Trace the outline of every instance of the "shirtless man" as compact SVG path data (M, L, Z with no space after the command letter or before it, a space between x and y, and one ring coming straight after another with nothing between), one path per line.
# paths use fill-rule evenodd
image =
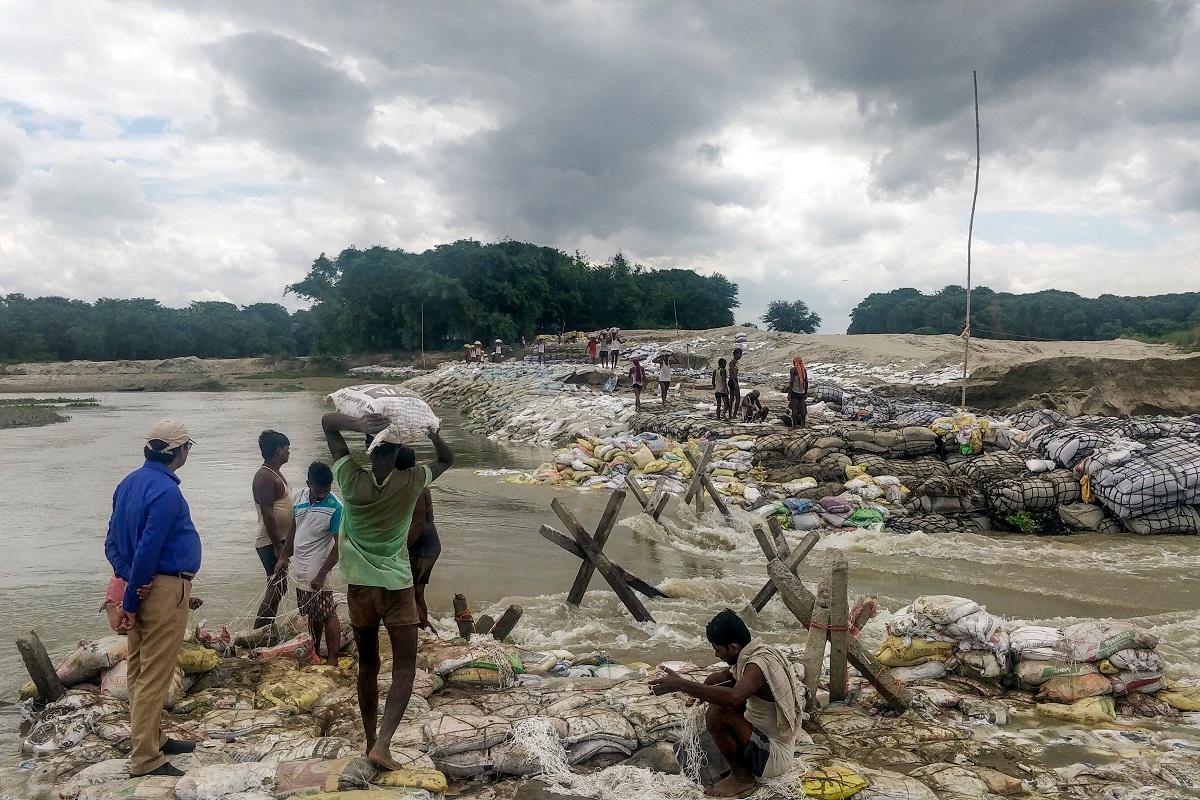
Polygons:
M741 348L735 348L728 366L729 408L733 409L735 413L739 412L742 398L740 388L740 362L743 352Z
M706 795L713 797L744 797L756 789L756 782L784 776L794 763L795 737L803 722L804 691L787 660L778 649L753 638L745 623L729 608L710 620L706 628L706 636L718 658L731 666L714 673L702 683L689 680L668 669L665 676L649 682L654 695L660 695L678 692L709 704L705 717L707 730L731 767L731 773L707 790Z
M266 591L255 622L255 629L271 624L277 615L278 606L287 589L287 574L277 572L277 564L294 525L292 496L288 484L280 471L290 458L290 441L285 435L273 430L265 430L259 436L258 443L263 460L252 481L252 492L258 519L258 529L255 547L267 577Z

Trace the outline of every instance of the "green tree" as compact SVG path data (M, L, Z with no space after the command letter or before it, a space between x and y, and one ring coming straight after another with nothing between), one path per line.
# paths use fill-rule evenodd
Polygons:
M769 330L812 334L816 332L821 322L821 317L811 311L803 300L797 300L790 302L777 300L771 302L762 318Z

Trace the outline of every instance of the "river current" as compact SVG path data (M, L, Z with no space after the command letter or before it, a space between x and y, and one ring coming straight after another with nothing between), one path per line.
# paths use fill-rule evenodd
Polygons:
M0 583L0 700L14 700L25 675L12 641L24 631L37 630L54 658L67 653L77 641L109 633L99 609L110 572L102 551L113 490L123 475L140 465L144 432L160 417L184 420L197 443L179 477L204 543L204 564L194 590L206 603L192 618L215 625L247 620L264 585L262 570L254 551L255 517L249 484L260 461L255 438L266 427L289 435L293 460L282 471L294 488L301 487L308 462L328 456L319 425L323 397L318 393L102 393L99 408L72 410L70 422L39 428L0 431L0 519L4 528ZM458 412L441 408L445 437L456 454L456 466L433 486L434 509L444 547L427 594L435 625L447 636L452 629L451 602L454 592L467 594L474 612L498 615L511 602L526 609L512 641L532 648L559 647L579 653L603 650L617 660L712 659L703 639L704 623L724 606L740 609L766 580L765 563L750 532L750 515L740 515L731 528L709 514L700 520L671 501L666 528L654 525L629 496L606 551L618 563L673 595L647 604L657 622L635 624L597 574L581 608L572 609L563 602L579 562L537 533L542 523L562 528L549 504L556 495L590 528L596 524L608 494L513 484L493 470L528 469L547 459L548 451L495 442L464 430ZM924 593L971 596L998 616L1060 625L1082 618L1107 617L1132 620L1158 634L1169 675L1200 677L1200 537L1074 536L1047 538L1006 535L895 535L855 531L825 537L806 561L801 576L814 583L828 548L841 548L849 555L851 595L877 594L882 611L864 634L878 640L889 613ZM798 628L782 603L775 599L750 627L778 641L796 640ZM0 778L19 758L16 709L0 706ZM418 456L432 455L426 442Z

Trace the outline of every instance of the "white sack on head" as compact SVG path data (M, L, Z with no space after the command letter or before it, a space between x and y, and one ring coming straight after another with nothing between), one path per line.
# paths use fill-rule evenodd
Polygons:
M375 436L368 448L369 453L382 442L404 444L417 440L440 428L440 420L420 396L404 387L388 384L364 384L343 388L329 395L327 399L338 412L357 417L376 414L386 417L389 421L389 427Z

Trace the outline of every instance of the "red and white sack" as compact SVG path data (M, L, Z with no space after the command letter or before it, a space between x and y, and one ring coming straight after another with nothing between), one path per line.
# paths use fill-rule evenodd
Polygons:
M328 400L338 412L357 417L373 414L378 414L389 419L389 427L374 438L368 450L373 450L380 442L387 441L405 443L417 440L440 428L440 420L420 396L411 391L392 384L363 384L344 388L328 395Z

